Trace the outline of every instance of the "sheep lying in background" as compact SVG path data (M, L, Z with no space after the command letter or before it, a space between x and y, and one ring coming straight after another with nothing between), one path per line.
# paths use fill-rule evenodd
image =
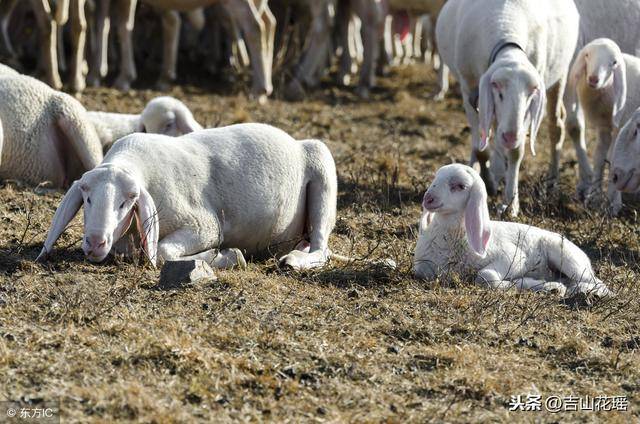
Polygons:
M640 109L637 109L621 130L618 135L611 153L611 181L619 192L634 193L640 191Z
M297 141L281 130L262 124L242 124L200 131L180 137L179 141L163 135L133 134L116 142L99 167L84 174L68 191L57 210L39 259L46 257L56 241L79 210L84 204L84 227L83 250L90 261L99 262L105 258L130 225L135 215L144 250L154 266L157 260L204 259L215 267L222 268L244 263L242 252L251 256L268 256L291 251L280 259L280 264L295 269L307 269L322 266L332 257L343 258L329 253L328 240L335 223L337 184L335 165L331 154L323 142L315 140ZM306 236L310 241L300 243ZM296 244L299 250L290 251Z
M504 202L501 210L509 208L513 217L519 213L518 184L519 168L525 152L525 139L529 131L532 153L546 103L550 117L550 137L553 146L560 144L564 136L564 116L562 100L568 73L578 37L579 15L572 0L449 0L444 5L436 26L437 43L441 57L460 83L466 115L472 131L472 153L470 163L480 162L481 174L491 194L496 192L496 183L505 178ZM489 168L489 154L487 147L494 121L496 137ZM558 153L554 147L552 151L552 162L557 160Z
M432 280L450 267L458 271L470 271L477 273L476 282L494 288L513 288L552 292L570 296L580 293L601 296L611 294L606 286L596 278L589 259L584 252L561 235L523 224L494 221L490 221L485 186L478 173L468 166L454 164L442 167L437 171L435 179L425 194L423 202L424 211L420 224L420 231L414 258L414 271L417 277ZM561 273L565 283L552 281Z
M36 184L48 181L55 187L66 187L84 172L93 168L101 162L103 156L101 143L82 105L71 96L54 90L47 85L33 78L13 73L6 67L0 74L0 178L18 179L29 183Z
M571 74L572 85L576 87L579 101L589 123L597 129L597 145L594 157L594 171L592 183L591 194L601 191L606 159L612 144L612 140L619 127L627 121L632 114L640 105L640 58L623 53L613 40L601 38L593 41L585 46L580 52L572 67ZM615 190L610 188L608 192L613 213L617 214L621 207L621 197Z
M88 115L98 134L105 150L109 148L112 143L125 136L137 132L144 132L174 136L179 136L202 129L201 125L196 121L188 107L179 100L169 96L163 96L152 99L146 106L141 114L127 114L93 111L89 111Z

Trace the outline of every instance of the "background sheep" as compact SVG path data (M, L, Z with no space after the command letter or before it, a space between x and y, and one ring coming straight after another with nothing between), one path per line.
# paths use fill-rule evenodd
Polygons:
M449 0L442 9L436 30L440 55L460 83L465 110L472 132L472 147L471 164L479 160L482 176L492 194L496 191L495 183L505 177L505 186L503 210L510 207L512 216L519 213L518 185L519 166L524 156L524 140L529 129L532 152L546 102L550 118L550 136L553 146L564 138L562 102L566 80L577 39L579 17L573 1L493 0L481 2L470 0ZM486 149L495 118L495 143L489 171L489 153Z
M135 134L121 140L110 150L101 166L83 175L69 190L57 210L40 257L45 257L83 203L85 230L83 249L89 259L100 263L129 226L135 214L144 249L151 261L202 258L218 267L237 264L241 260L238 249L251 256L290 251L309 231L310 245L308 251L295 250L280 259L282 264L299 270L323 265L329 259L328 238L335 224L337 183L334 163L328 148L319 141L297 141L278 129L263 124L243 124L218 129L204 130L181 137L178 143L166 136Z
M97 131L104 149L109 147L115 141L134 132L144 132L174 136L178 136L202 129L201 125L196 121L187 106L179 100L169 96L162 96L151 100L140 114L127 114L93 111L88 111L88 116Z
M83 173L99 164L102 159L102 146L85 110L79 102L68 95L54 90L45 84L28 76L3 74L0 78L0 150L1 154L0 177L18 179L34 184L50 181L55 187L66 187Z
M612 150L611 159L611 166L612 172L611 181L619 192L635 193L640 189L640 109L637 109L621 130L618 135Z
M565 278L569 296L580 293L602 296L609 294L609 290L595 275L589 259L583 251L560 235L527 225L490 220L485 185L477 172L468 166L455 164L445 166L439 169L434 180L425 194L423 202L424 213L420 223L420 231L414 258L414 271L419 278L432 280L450 268L460 271L471 271L477 275L476 282L495 288L507 288L514 287L539 291L555 291L565 294L565 286L555 281L559 273Z
M608 39L597 39L586 45L580 52L572 67L571 74L572 85L576 87L580 104L586 116L587 120L597 131L597 143L594 159L594 174L592 184L592 195L601 191L606 159L612 143L612 139L620 126L626 122L632 114L640 105L640 58L622 53L616 43ZM617 214L621 207L621 198L615 191L610 189L609 196L613 213Z

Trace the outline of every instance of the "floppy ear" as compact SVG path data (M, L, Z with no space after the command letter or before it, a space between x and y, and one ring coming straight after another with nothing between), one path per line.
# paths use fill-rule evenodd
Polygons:
M135 211L137 227L141 240L141 244L151 263L155 268L157 261L157 252L159 237L159 223L155 204L151 196L145 188L140 185L140 194L136 206Z
M579 80L585 76L586 72L586 57L584 48L579 53L571 68L569 77L570 83L574 88L577 87Z
M495 106L491 84L491 80L493 72L489 70L481 77L479 89L479 110L480 136L479 145L473 147L479 151L484 151L488 145L490 133L494 119L494 110Z
M546 88L544 82L541 77L538 77L538 88L532 100L529 108L529 112L531 120L530 135L530 147L532 155L535 156L535 145L537 136L544 114L546 103Z
M75 181L65 195L55 213L46 239L42 251L35 260L38 261L46 259L53 246L57 240L64 231L69 223L75 216L79 210L83 202L80 186L78 181Z
M623 109L626 102L627 92L626 69L626 65L623 57L620 55L617 60L618 63L613 72L614 79L613 83L614 89L614 97L615 101L613 111L613 116L615 127L620 127Z
M191 132L201 130L202 126L195 120L191 112L187 110L180 109L175 111L176 120L176 124L179 131L183 134L187 134Z
M421 235L426 231L432 220L434 215L434 213L428 211L424 209L419 223L419 235Z
M485 257L488 244L491 235L489 211L488 210L486 189L482 181L479 176L474 176L475 181L471 188L469 198L465 210L465 226L467 234L467 239L470 246L480 257Z

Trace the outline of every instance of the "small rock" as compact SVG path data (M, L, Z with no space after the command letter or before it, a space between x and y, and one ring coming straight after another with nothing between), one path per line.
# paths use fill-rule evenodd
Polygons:
M204 260L186 260L182 261L166 261L161 271L158 287L162 289L173 289L178 288L204 280L218 280L213 270Z

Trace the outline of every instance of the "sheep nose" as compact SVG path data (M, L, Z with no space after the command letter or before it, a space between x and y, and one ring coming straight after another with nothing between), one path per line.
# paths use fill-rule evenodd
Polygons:
M423 203L421 204L425 207L428 207L434 204L435 202L435 197L431 194L427 192L426 192L423 198Z
M504 145L508 148L514 148L517 140L517 134L514 132L506 132L502 134L502 136Z
M588 83L592 86L596 86L599 82L599 77L597 76L589 76L588 79Z
M86 241L89 247L93 249L97 249L101 248L105 246L107 242L107 239L102 235L88 235L90 236L86 237Z

